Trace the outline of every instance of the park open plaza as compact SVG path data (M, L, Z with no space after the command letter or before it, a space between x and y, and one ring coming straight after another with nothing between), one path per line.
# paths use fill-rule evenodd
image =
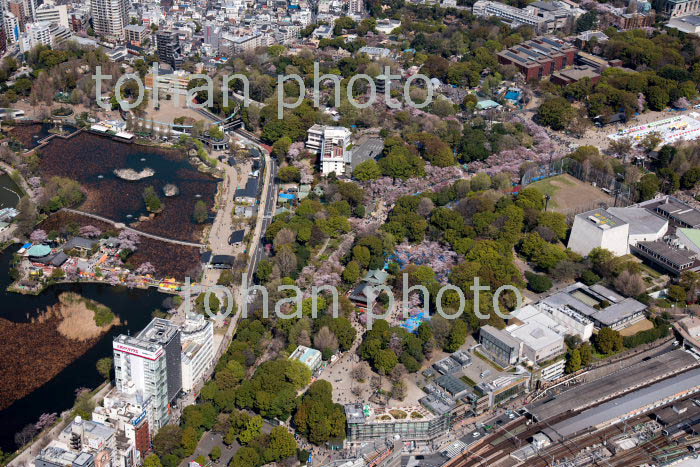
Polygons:
M696 139L700 136L700 115L696 112L692 112L686 115L680 115L637 126L621 129L615 133L608 135L608 138L615 140L626 138L630 139L634 144L640 143L644 137L655 132L661 139L663 144L671 144L680 141L688 141Z

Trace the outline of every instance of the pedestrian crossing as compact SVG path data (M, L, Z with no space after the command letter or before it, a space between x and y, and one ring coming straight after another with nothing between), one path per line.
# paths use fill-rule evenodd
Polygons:
M460 440L458 440L448 446L445 450L446 453L449 458L453 458L463 453L467 446L465 443Z

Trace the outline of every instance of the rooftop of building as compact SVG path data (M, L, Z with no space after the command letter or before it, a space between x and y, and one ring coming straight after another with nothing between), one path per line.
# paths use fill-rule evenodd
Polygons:
M606 41L610 38L606 34L601 31L597 30L588 30L590 31L585 31L578 35L577 38L584 41L588 41L594 38L600 41Z
M603 230L607 230L626 225L628 223L608 211L608 210L601 208L596 209L579 214L576 217L585 221Z
M245 197L256 198L258 194L258 189L259 181L257 177L249 177L244 188L239 188L236 192L236 197Z
M638 242L637 247L647 252L657 256L663 258L665 262L669 263L678 269L683 266L694 262L697 255L697 253L691 250L674 247L663 241L658 240L656 241Z
M669 225L667 220L645 209L637 207L613 207L606 209L609 213L629 224L629 235L655 234L661 231Z
M469 390L471 388L461 380L451 375L447 374L439 377L435 380L436 383L451 395L454 396Z
M525 408L539 421L548 420L558 415L588 407L598 402L657 380L663 377L697 365L696 359L690 354L682 350L675 350L658 356L649 360L640 362L623 368L607 376L575 387L561 393L530 404Z
M78 454L56 445L51 445L51 446L44 448L37 457L47 462L58 465L72 465L78 456Z
M689 16L676 17L670 19L675 23L686 23L690 25L695 27L700 26L700 16L696 15L687 15Z
M98 243L98 241L93 239L89 239L84 237L77 236L72 238L62 246L64 250L70 250L75 248L86 249L88 250Z
M125 30L135 32L142 33L146 31L147 30L147 26L143 25L128 25L124 27Z
M696 248L700 248L700 229L683 228L679 228L676 232L681 232ZM690 246L689 244L685 246Z
M568 69L559 70L554 73L554 76L561 75L561 76L570 80L578 81L585 78L591 78L591 79L599 77L600 75L597 70L592 67L587 65L578 66Z
M141 340L164 345L171 341L171 340L180 330L179 326L172 322L172 321L160 318L154 318L136 337Z
M518 61L524 64L537 64L543 59L549 59L558 56L567 51L576 50L573 46L556 38L550 37L542 36L524 42L498 53L501 56Z
M562 439L591 428L606 424L619 418L660 401L682 393L693 392L700 390L700 367L680 374L640 389L587 410L574 417L553 425L544 431L551 439Z
M626 298L611 290L601 285L596 285L589 287L581 283L577 282L554 294L543 299L541 303L557 308L566 307L598 322L604 326L610 326L622 320L645 310L647 306L632 298Z
M321 357L321 351L301 345L300 344L290 356L289 358L298 360L308 366L311 366L313 360Z
M656 210L665 216L689 226L694 227L700 227L700 211L677 199L671 196L667 196L663 202L655 206Z
M536 351L559 344L563 346L564 338L561 334L533 320L525 324L508 326L506 329L510 335L521 341L526 345Z

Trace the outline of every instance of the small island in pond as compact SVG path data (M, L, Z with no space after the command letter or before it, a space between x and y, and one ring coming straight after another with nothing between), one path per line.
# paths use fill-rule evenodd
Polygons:
M136 181L150 177L156 174L153 169L147 167L140 171L137 171L131 168L115 169L113 172L116 176L124 180L131 181Z

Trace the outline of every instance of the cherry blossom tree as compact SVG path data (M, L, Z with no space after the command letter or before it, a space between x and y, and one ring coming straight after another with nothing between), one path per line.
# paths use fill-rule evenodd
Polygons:
M397 262L403 267L412 264L429 266L436 274L437 278L441 283L446 284L449 274L454 266L463 261L463 257L440 243L431 241L425 241L416 245L405 242L397 246L394 255Z
M690 101L686 98L682 97L678 99L673 103L674 108L679 109L686 109L690 107L691 105Z
M637 111L640 113L644 112L644 111L646 104L646 99L643 93L639 92L641 93L638 93L637 106Z
M155 274L156 271L154 266L149 262L145 262L140 265L134 272L138 275L150 275Z
M32 189L35 190L39 189L41 186L41 181L40 177L32 177L27 180L27 182Z
M110 285L115 286L119 284L120 284L120 280L119 275L112 271L109 271L106 275L106 280Z
M313 285L319 287L323 285L337 286L342 283L341 275L344 269L339 260L349 251L355 240L355 233L352 232L345 235L341 243L329 256L327 260L310 264L303 268L299 276L298 283L300 287L306 289L306 296Z
M305 144L302 142L296 142L292 143L287 153L288 160L293 161L297 161L301 159L306 155Z
M48 427L51 427L57 420L57 413L43 413L39 418L35 425L36 430L39 432Z
M140 242L140 236L132 231L126 230L122 230L120 233L118 238L121 249L127 249L131 251L136 251L137 247Z
M394 181L391 177L383 177L376 180L365 182L361 184L365 190L373 200L385 201L388 204L393 204L401 197L415 194L420 192L429 191L440 191L448 187L457 180L466 177L466 174L462 168L457 166L441 167L437 167L427 163L425 169L426 175L423 177L412 178L405 180L398 179Z
M47 241L48 237L47 233L43 230L39 229L33 231L30 235L30 241L33 243L43 243Z
M101 237L102 233L100 229L91 225L86 225L81 227L79 231L81 237L82 236L88 238L96 238Z

